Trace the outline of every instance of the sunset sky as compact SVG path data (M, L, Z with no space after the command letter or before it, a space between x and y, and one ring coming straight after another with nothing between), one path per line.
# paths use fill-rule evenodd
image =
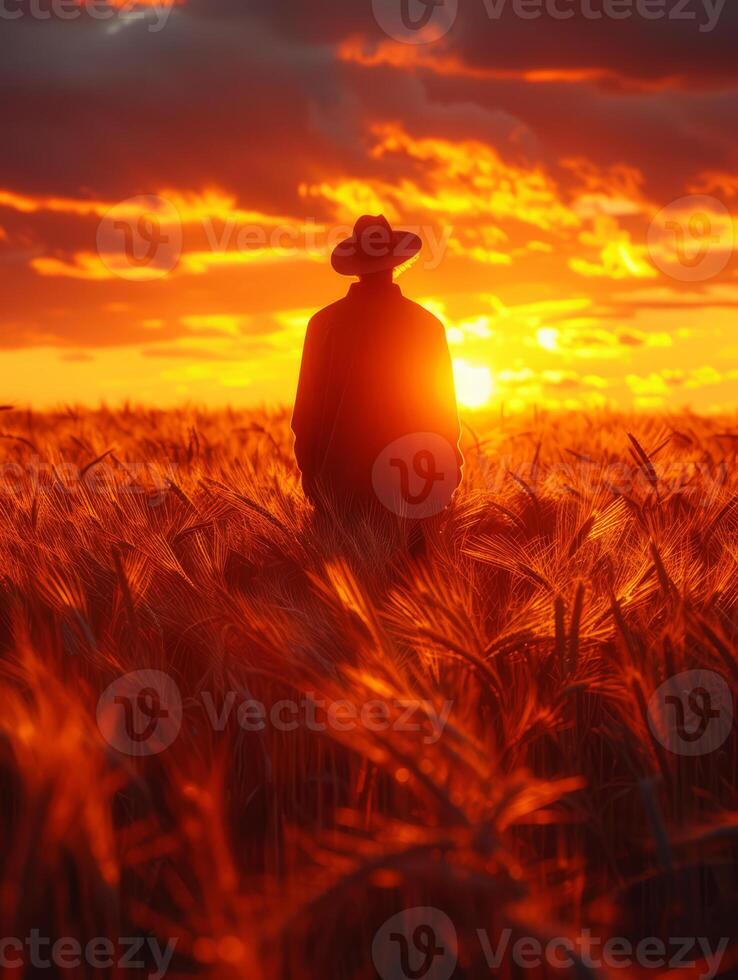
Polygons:
M729 0L714 29L707 30L712 3L689 0L694 19L588 19L574 2L572 19L521 18L510 7L495 18L485 0L461 0L449 33L423 44L404 43L383 30L400 0L189 0L170 9L151 7L146 16L36 18L25 0L14 0L0 31L3 145L0 160L0 404L119 401L286 404L293 398L305 326L312 312L343 295L350 283L330 270L329 250L361 213L384 213L396 226L414 228L425 242L420 260L399 280L405 294L438 313L447 329L462 404L586 408L606 404L643 409L691 407L705 411L738 406L738 261L731 247L738 232L738 5ZM130 265L116 235L121 221L151 229L155 213L159 248L151 264Z

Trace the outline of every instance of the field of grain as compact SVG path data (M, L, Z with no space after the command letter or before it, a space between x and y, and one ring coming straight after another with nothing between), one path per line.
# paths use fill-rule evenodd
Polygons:
M387 918L417 906L440 910L454 923L459 945L454 977L571 976L575 967L522 967L507 956L492 974L478 931L547 940L590 933L598 938L705 937L714 949L726 938L721 972L738 969L738 744L734 726L710 752L673 752L657 735L648 707L658 686L681 672L702 669L735 691L738 674L738 418L579 415L471 416L464 428L465 479L452 507L429 523L424 554L409 554L410 527L392 517L356 526L311 514L292 457L288 413L129 410L0 411L0 698L2 809L0 914L2 937L96 937L177 940L165 975L213 979L407 977L373 941ZM171 744L147 755L120 750L100 708L111 685L135 671L161 671L175 686L183 706ZM61 976L156 976L149 956L144 967L86 964ZM659 977L670 967L639 964L601 974ZM269 716L262 726L238 709L246 703L263 705ZM683 976L710 973L696 941L692 967ZM4 959L0 977L27 975Z

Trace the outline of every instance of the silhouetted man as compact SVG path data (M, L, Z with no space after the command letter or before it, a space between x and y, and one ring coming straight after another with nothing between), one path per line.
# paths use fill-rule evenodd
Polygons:
M339 244L332 255L332 266L339 274L359 277L344 298L314 315L307 329L292 425L295 436L295 451L306 494L318 508L379 502L392 511L421 519L446 507L460 481L462 458L457 446L460 434L451 363L444 328L440 321L421 306L404 298L392 273L415 257L422 246L417 234L393 231L384 216L364 216L357 221L352 237Z

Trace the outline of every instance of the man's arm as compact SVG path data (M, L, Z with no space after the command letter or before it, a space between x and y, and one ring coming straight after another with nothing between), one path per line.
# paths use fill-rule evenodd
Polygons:
M443 437L455 450L458 470L457 475L457 486L461 479L461 468L463 464L463 457L458 447L461 433L454 382L453 368L444 326L437 318L433 317L431 346L432 352L433 377L435 389L432 399L434 421L433 430Z
M295 436L295 454L299 468L304 476L310 477L316 468L316 439L323 396L323 355L320 328L314 316L308 324L304 345L291 426Z

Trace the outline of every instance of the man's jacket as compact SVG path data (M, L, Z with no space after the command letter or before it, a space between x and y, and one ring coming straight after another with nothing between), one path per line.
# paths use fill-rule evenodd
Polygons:
M369 286L353 284L346 297L317 313L308 324L292 424L296 439L295 451L306 494L313 499L325 491L336 497L372 498L372 466L388 445L410 433L432 432L451 444L456 460L453 487L459 485L463 460L458 448L460 433L451 363L443 324L427 310L404 297L397 285Z

